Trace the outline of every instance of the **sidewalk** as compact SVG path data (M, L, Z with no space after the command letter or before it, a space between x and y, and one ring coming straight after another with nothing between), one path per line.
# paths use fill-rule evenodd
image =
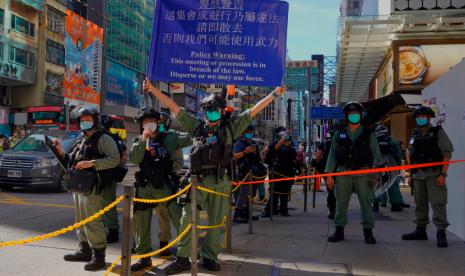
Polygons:
M275 217L273 221L262 219L254 224L254 234L248 234L248 224L233 225L233 253L220 255L222 271L209 275L237 275L244 276L269 275L273 276L286 275L457 275L465 275L465 242L448 233L450 248L440 249L435 246L435 227L429 227L430 242L403 242L400 238L401 234L413 230L414 226L411 222L413 215L413 207L401 213L391 213L388 208L382 208L383 214L378 214L374 234L378 241L377 245L366 245L363 240L358 204L355 194L352 198L349 214L349 224L346 229L346 241L334 244L327 243L327 237L333 231L331 223L327 218L326 193L317 193L317 209L311 208L311 196L309 196L309 208L307 213L303 213L303 196L300 192L293 196L292 206L298 210L291 210L291 217ZM62 260L62 255L73 250L77 243L73 232L64 236L34 244L23 246L0 248L0 275L103 275L103 271L92 273L84 272L82 263L67 263ZM164 275L161 271L170 261L152 258L154 265L161 264L158 268L154 268L145 273L138 273L133 275ZM111 262L119 255L120 245L111 245L107 253L107 263ZM24 237L24 233L8 232L12 238ZM404 192L405 199L411 204L412 197ZM153 235L156 244L157 230L154 226ZM2 234L6 235L9 229L2 229ZM208 274L200 266L202 275ZM302 188L295 186L295 191ZM154 218L153 223L158 224Z

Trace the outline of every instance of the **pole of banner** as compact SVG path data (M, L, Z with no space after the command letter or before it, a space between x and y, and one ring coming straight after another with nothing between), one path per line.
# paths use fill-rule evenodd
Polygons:
M270 185L270 187L269 192L270 190L268 205L269 214L270 220L273 220L273 209L274 191L274 183L272 182L268 184Z
M316 206L316 188L317 184L316 181L318 180L314 179L313 180L313 200L312 207L315 208Z
M226 222L226 252L228 253L232 253L232 193L231 193L228 199L228 208Z
M191 193L191 248L191 275L196 276L198 272L197 255L198 246L197 223L197 186L198 176L194 175L190 177L192 182Z
M304 196L304 212L307 212L308 198L308 180L307 177L304 181L304 190L303 188ZM307 176L308 174L308 168L306 165L305 170Z
M253 205L252 207L253 202L252 198L253 190L253 185L248 185L248 191L249 189L248 196L248 209L249 211L248 218L249 234L252 234L253 232L253 227L252 223L253 217Z
M124 194L125 198L123 202L123 210L122 233L122 245L121 254L122 258L121 269L121 276L129 276L131 273L130 269L131 263L131 248L130 244L131 230L131 216L132 212L131 210L134 194L134 186L130 185L124 185Z

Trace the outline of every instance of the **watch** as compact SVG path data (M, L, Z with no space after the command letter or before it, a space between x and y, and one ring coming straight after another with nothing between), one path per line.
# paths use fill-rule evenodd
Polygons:
M442 172L440 175L446 178L448 175L446 172Z
M427 60L424 52L421 47L417 46L406 46L402 47L399 47L399 83L404 85L408 85L421 84L430 66L430 64Z

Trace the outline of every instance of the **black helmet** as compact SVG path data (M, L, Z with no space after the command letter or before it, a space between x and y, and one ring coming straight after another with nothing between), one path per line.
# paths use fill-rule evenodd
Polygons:
M170 128L170 127L172 120L170 114L166 112L162 112L160 113L161 119L160 118L162 124L163 123L165 127L165 130L169 130Z
M358 111L363 114L364 108L360 103L356 102L348 102L345 106L344 104L343 111L345 115L346 113L346 115L350 112L354 111Z
M417 108L413 111L413 116L415 117L419 115L427 115L433 118L435 118L435 112L429 107L421 106Z
M203 99L200 106L204 111L208 109L224 109L226 106L226 101L221 97L211 94L211 95Z
M160 120L161 118L160 113L152 108L148 107L144 107L140 109L139 110L135 118L135 122L138 123L142 123L143 119L149 118L153 118L157 120Z
M377 138L379 138L385 136L389 136L389 128L384 125L380 124L375 127L375 131L374 131Z
M105 130L109 130L111 127L113 121L111 117L112 116L106 115L101 115L100 118L100 123L103 129L104 128Z
M99 114L99 110L93 105L81 105L83 106L78 106L75 108L73 110L70 115L70 118L79 122L80 117L86 115L91 115L94 119L94 125L96 125L97 124L99 120L98 116Z

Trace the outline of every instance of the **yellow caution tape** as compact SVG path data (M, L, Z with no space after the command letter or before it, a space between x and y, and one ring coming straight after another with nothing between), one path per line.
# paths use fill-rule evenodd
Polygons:
M154 199L152 200L148 199L134 198L133 201L136 202L149 204L165 202L169 201L188 191L191 188L192 184L190 184L178 192L177 193L165 198L159 199Z
M197 226L197 228L202 230L207 229L212 229L224 227L224 226L226 222L227 217L224 217L222 223L217 225L209 226L203 226L201 225Z
M43 240L52 238L64 234L80 227L91 222L100 217L121 202L126 196L120 196L120 197L100 211L93 215L83 220L72 225L50 233L34 237L19 240L3 242L0 242L0 247L12 246L19 245L23 245L25 244Z
M239 185L236 185L238 186L234 188L231 192L232 193L233 193L239 189L241 185L240 183ZM250 174L251 173L248 173L241 182L243 182L247 179Z
M228 197L229 197L229 195L224 193L217 192L207 188L200 186L196 186L198 190L199 190L209 193L214 194L219 196Z

